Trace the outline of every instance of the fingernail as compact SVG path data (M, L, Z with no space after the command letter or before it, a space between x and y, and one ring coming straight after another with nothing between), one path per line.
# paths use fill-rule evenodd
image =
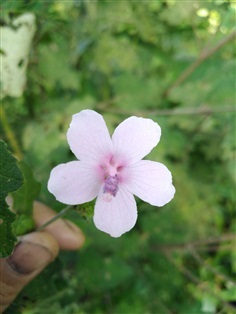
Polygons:
M41 245L25 241L24 242L20 242L16 247L14 252L7 260L7 261L9 265L13 270L19 274L26 275L28 275L34 272L34 271L42 268L47 264L53 259L53 257L50 251L45 247Z

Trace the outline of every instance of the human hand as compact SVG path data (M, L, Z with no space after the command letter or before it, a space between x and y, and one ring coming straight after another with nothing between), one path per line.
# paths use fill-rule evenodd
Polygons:
M0 259L0 312L3 312L15 298L20 291L50 263L55 259L59 252L59 250L77 250L83 245L85 238L82 232L79 228L69 221L64 219L59 219L46 227L43 231L30 233L20 237L20 241L17 245L13 253L10 257ZM39 227L52 218L56 214L52 209L41 203L35 201L34 208L34 218L36 223L36 227Z

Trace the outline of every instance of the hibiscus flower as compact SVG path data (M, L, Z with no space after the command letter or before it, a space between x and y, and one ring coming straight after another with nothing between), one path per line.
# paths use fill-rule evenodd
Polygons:
M109 234L113 237L118 237L133 228L137 219L137 208L134 195L154 206L163 206L173 198L175 191L172 181L171 172L161 163L142 159L158 144L161 134L161 127L152 120L133 116L123 121L115 130L111 138L102 115L92 110L83 110L73 116L66 136L71 150L78 160L56 166L51 172L48 184L48 188L58 201L70 205L77 205L91 201L97 197L94 212L94 222L97 228Z

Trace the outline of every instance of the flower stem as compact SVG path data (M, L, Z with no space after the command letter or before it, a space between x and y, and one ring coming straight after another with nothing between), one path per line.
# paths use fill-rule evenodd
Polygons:
M44 229L46 227L52 223L66 214L69 210L73 208L73 206L69 205L63 209L51 219L42 225L40 227L36 229L36 231L40 231Z
M3 107L3 104L0 108L0 119L2 123L3 129L14 153L17 158L17 159L22 160L23 157L22 154L21 150L14 133L8 121L7 116Z

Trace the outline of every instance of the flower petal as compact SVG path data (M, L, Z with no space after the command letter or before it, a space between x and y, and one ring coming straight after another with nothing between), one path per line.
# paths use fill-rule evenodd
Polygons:
M137 208L135 200L133 195L124 189L120 188L118 192L115 197L112 196L112 201L105 201L103 192L102 188L96 202L94 214L94 222L97 228L109 234L113 237L119 237L124 233L132 229L136 222L137 218Z
M146 160L142 160L137 163L133 165L128 168L130 173L130 180L127 184L127 189L141 199L153 205L158 206L162 206L169 202L173 198L175 193L175 189L172 183L172 177L171 173L166 166L160 163Z
M83 162L79 161L73 161L68 163L59 165L52 170L50 176L48 183L48 189L56 198L59 201L66 204L73 205L81 204L93 200L98 194L100 186L99 180L97 177L91 164L87 164Z
M110 136L104 120L102 116L96 112L92 110L84 110L74 115L73 115L71 123L67 133L67 139L69 144L72 151L78 159L87 161L90 160L97 160L106 155L111 153L112 144Z
M125 120L115 129L112 139L114 146L114 154L126 159L129 164L134 163L140 160L150 152L158 143L160 139L161 133L161 129L159 125L150 119L142 118L133 116Z

